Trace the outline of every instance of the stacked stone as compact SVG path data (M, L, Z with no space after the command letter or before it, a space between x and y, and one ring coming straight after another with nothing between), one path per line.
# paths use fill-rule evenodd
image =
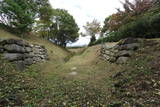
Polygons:
M115 63L122 64L127 62L132 55L133 57L134 51L135 51L140 47L143 40L142 39L132 38L127 38L125 39L120 41L117 45L113 46L107 46L107 44L103 45L101 50L101 54L104 59L110 62Z
M37 62L44 61L48 60L47 48L46 50L44 46L37 45L33 45L33 53L35 57L32 59Z
M30 65L31 65L37 62L49 60L48 59L47 51L44 46L35 45L31 45L27 42L23 40L11 39L7 39L5 40L0 40L0 52L4 57L6 59L12 62L16 63L17 67L17 69L21 70L25 68L25 66Z
M107 44L104 44L101 49L101 54L104 59L110 62L115 62L113 61L115 58L115 53L118 51L114 49L114 46L116 45L111 46L108 46Z

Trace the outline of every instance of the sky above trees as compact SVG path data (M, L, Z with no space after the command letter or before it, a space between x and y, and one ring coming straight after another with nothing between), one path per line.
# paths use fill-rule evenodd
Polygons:
M70 14L73 15L76 20L76 21L81 29L82 31L82 27L86 24L87 21L92 21L94 18L102 22L100 23L103 23L104 19L109 15L110 15L115 12L116 12L116 8L123 6L120 4L120 0L54 0L50 0L51 3L54 8L63 8L69 11ZM124 0L121 0L122 1Z
M116 8L121 8L122 4L121 6L120 0L54 0L50 0L50 2L54 8L62 8L68 10L68 11L75 19L80 28L80 31L84 32L83 26L85 25L87 21L93 21L91 20L96 19L101 22L102 25L106 17L116 12ZM80 37L80 40L76 43L73 45L83 45L88 43L90 39L87 36L86 38ZM124 0L121 0L122 1Z

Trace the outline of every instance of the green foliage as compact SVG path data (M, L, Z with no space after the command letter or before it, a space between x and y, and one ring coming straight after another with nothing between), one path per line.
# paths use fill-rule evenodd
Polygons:
M121 40L122 39L128 37L144 37L147 33L148 28L150 28L149 22L148 22L146 18L140 18L142 19L138 19L130 23L128 23L125 25L124 25L121 27L120 28L117 33L117 36L119 36Z
M116 42L120 40L120 39L117 35L115 38L116 32L111 32L109 33L108 33L106 37L102 37L100 38L96 41L91 44L90 45L90 46L100 44L102 44L106 42Z
M116 9L119 11L117 13L110 16L106 18L104 22L104 26L102 30L102 35L104 35L105 33L106 37L104 38L102 38L94 43L92 44L95 44L103 42L113 42L118 41L121 39L128 38L126 37L145 38L151 38L160 37L159 35L160 33L159 27L160 23L159 19L160 17L159 13L160 9L156 2L153 0L134 0L134 2L130 2L129 0L125 0L125 2L121 4L123 4L124 9L122 12L120 9ZM157 1L158 3L158 0ZM109 32L111 33L108 33Z
M138 17L142 15L147 11L153 7L154 5L154 0L132 0L134 1L125 0L123 4L123 2L121 2L123 6L124 10L123 11L119 9L117 9L117 13L110 15L112 16L107 17L104 23L104 28L102 32L104 32L108 30L112 32L112 31L116 31L122 26L125 24L129 23L134 20Z
M40 20L49 21L50 21L50 19L52 15L52 9L51 5L48 0L40 0L38 4L39 7L38 12L38 13Z
M38 14L39 20L36 21L36 25L35 29L37 33L40 37L47 38L49 41L51 34L51 28L54 23L53 22L53 18L54 10L51 6L51 5L48 0L41 0L37 3L38 5Z
M92 44L92 45L97 44L103 43L106 42L116 42L120 40L128 37L141 38L159 38L160 36L160 17L159 8L155 7L154 7L149 11L145 12L144 14L125 24L121 25L117 31L111 32L106 34L106 37L102 38L101 38Z
M16 28L18 33L24 34L29 32L30 30L31 32L32 26L32 25L34 22L36 11L36 5L34 1L32 0L3 0L2 2L1 0L0 9L0 17L1 17L0 19L1 23L2 23L7 26L14 28Z
M136 19L136 20L126 24L127 25L124 25L121 27L120 28L115 36L116 38L117 36L121 39L128 37L133 37L146 38L150 38L159 37L159 31L160 33L159 26L160 20L159 22L160 17L159 13L155 13L157 14L151 14L153 15L149 14L145 15L142 17Z
M79 29L78 26L75 21L75 20L72 15L69 14L66 10L60 9L56 9L56 14L54 15L56 23L52 26L52 32L54 33L54 37L51 38L55 41L55 43L63 47L66 47L66 44L69 42L73 42L78 39L76 38L80 35L78 33Z
M104 22L104 25L101 31L101 33L105 33L108 29L109 30L108 26L109 28L108 21L109 21L111 17L107 17Z

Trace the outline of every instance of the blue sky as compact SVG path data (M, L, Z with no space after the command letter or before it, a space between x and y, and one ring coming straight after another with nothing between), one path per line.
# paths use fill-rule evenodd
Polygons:
M85 22L90 21L88 22L93 21L91 20L96 19L101 22L102 26L105 18L113 13L117 12L116 11L116 8L119 8L123 5L121 5L119 0L50 0L51 5L52 3L53 8L60 8L68 10L69 13L75 18L76 22L78 25L80 29L80 32L85 32L85 29L84 31L83 26L87 23ZM81 45L88 44L90 40L90 38L88 37L80 37L78 41L76 43L72 44L73 46L77 45ZM122 1L124 0L120 0Z

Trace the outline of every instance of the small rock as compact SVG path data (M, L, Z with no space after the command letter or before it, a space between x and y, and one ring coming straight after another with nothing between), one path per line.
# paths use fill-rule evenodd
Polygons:
M74 76L77 75L77 72L72 72L68 74Z
M140 44L138 43L133 43L131 44L127 44L121 45L119 46L119 50L137 50L140 46Z
M72 69L71 67L71 71L73 71L77 70L77 67L73 67Z

